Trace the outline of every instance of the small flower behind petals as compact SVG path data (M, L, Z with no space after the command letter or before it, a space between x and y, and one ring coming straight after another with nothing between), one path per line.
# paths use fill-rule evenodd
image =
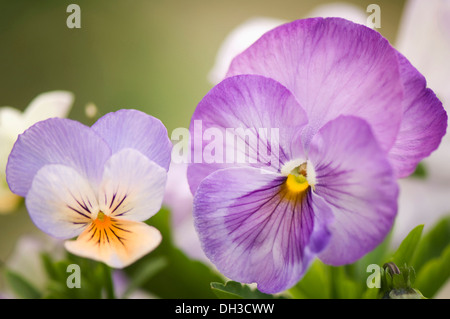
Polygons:
M0 214L13 212L20 202L21 197L11 192L6 182L6 173L5 173L8 157L19 134L35 123L44 119L54 117L58 117L62 118L66 117L70 110L73 100L73 96L70 92L62 91L52 91L37 95L23 112L11 107L0 107Z
M77 238L76 240L65 242L65 246L71 253L103 262L114 268L126 267L158 246L161 240L161 235L159 231L143 222L159 211L162 202L171 152L171 144L164 126L159 120L136 110L121 110L114 113L110 113L99 119L91 128L69 119L50 119L36 124L19 136L8 161L7 178L11 190L17 194L26 197L26 205L31 218L37 227L53 237L64 239Z

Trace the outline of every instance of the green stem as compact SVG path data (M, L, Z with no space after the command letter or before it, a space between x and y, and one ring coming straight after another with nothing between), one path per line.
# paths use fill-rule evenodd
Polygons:
M105 286L107 299L116 299L116 298L114 290L114 286L112 278L112 272L110 267L104 264L103 265L104 284Z

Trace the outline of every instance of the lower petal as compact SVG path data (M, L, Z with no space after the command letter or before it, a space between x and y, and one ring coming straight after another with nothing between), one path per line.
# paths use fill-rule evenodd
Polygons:
M161 241L162 237L160 233L156 228L146 225L145 223L125 220L119 220L111 218L104 225L94 222L74 241L67 241L65 244L66 249L73 254L103 262L109 266L115 268L123 268L133 263L156 248Z
M257 282L259 291L274 293L283 291L298 282L313 257L325 247L328 242L329 234L326 226L330 215L329 207L320 199L310 192L301 197L288 197L283 186L286 178L282 176L263 172L255 168L231 168L215 172L207 177L199 186L194 201L194 215L196 227L206 254L224 275L234 280L247 283Z
M334 220L329 229L332 235L328 246L319 256L325 263L333 265L340 265L353 262L376 247L384 238L391 228L397 211L397 204L398 188L394 174L386 155L380 148L372 133L370 126L364 120L354 117L340 117L325 125L313 139L309 152L309 158L314 165L316 177L315 193L326 201L333 210Z

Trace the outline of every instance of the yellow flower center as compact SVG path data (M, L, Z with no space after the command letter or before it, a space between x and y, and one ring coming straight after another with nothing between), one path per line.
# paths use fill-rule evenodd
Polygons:
M286 186L288 190L292 193L296 194L301 193L307 190L310 186L307 180L307 165L308 164L304 163L299 166L293 169L289 175L287 177L286 182Z
M309 186L309 185L305 177L301 175L300 176L296 176L292 174L289 174L286 181L286 185L289 191L296 193L304 192Z

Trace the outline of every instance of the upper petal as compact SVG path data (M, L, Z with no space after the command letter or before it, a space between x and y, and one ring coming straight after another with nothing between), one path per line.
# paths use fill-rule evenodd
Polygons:
M397 203L398 189L393 171L385 154L380 148L371 131L370 127L364 120L353 117L340 117L325 125L312 140L308 154L309 160L313 163L316 174L315 193L326 201L332 209L334 216L334 222L330 225L331 237L330 242L326 249L319 255L326 264L339 265L353 262L376 247L384 238L391 228L397 211Z
M228 75L247 74L257 74L272 78L284 85L293 93L308 115L308 130L305 134L305 143L308 144L313 135L327 122L341 115L355 115L363 118L371 125L375 135L383 150L389 150L393 144L399 129L402 115L401 103L403 90L396 52L384 38L377 32L364 26L338 18L311 18L313 19L298 20L281 26L265 34L249 48L233 60Z
M100 186L99 197L100 210L106 214L119 219L124 219L138 221L143 221L149 218L158 212L161 207L166 183L167 174L166 170L157 164L150 160L144 155L135 149L125 148L116 153L106 162L104 170L102 182Z
M93 217L98 211L97 198L88 181L74 169L70 167L62 165L46 165L40 169L33 180L32 186L26 198L26 205L31 218L37 227L46 233L54 237L65 239L71 238L80 234L91 222Z
M445 136L447 125L447 115L441 103L432 90L427 88L426 81L424 77L415 69L405 57L399 54L399 58L401 74L404 85L405 92L402 106L404 110L403 118L398 136L393 146L389 152L389 158L395 170L398 177L405 177L413 173L418 163L438 147L444 134Z
M160 120L144 113L136 110L123 109L116 112L108 113L97 121L91 128L104 139L111 148L114 154L124 148L134 148L146 156L160 166L168 170L170 162L172 143L168 137L167 130Z
M213 172L201 183L194 199L194 212L195 224L205 252L208 257L224 275L234 280L247 283L257 282L259 290L268 293L280 292L294 285L304 273L313 257L325 247L329 239L329 233L326 226L331 215L329 207L319 198L310 192L304 197L286 197L283 187L286 178L277 174L263 173L258 168L231 168Z
M53 118L44 121L38 122L19 136L9 157L6 171L8 184L13 192L24 197L30 188L33 179L38 170L45 165L52 164L62 164L75 168L79 174L88 179L93 185L98 184L101 178L105 161L110 157L111 153L110 149L103 139L88 127L78 122L68 119Z
M193 158L188 170L188 179L193 194L202 179L215 170L226 167L247 166L265 167L274 171L279 171L282 164L290 158L290 153L299 151L291 149L292 141L298 141L303 128L307 122L306 114L290 92L278 82L268 78L252 75L242 75L226 79L213 88L198 105L192 117L190 127L192 152ZM210 152L209 148L213 143L216 147L215 152L209 159Z

